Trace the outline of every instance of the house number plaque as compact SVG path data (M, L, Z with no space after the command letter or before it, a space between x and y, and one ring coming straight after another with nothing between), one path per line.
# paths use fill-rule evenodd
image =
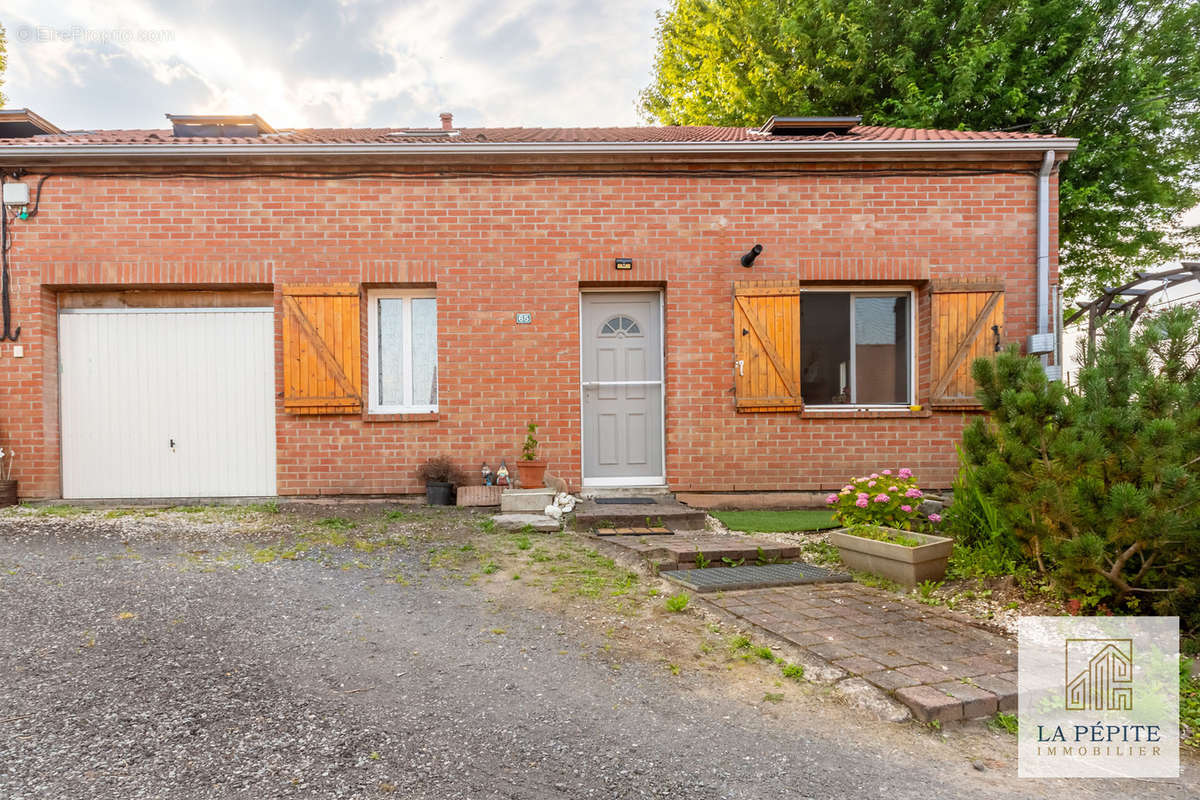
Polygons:
M532 313L516 313L516 324L532 324Z

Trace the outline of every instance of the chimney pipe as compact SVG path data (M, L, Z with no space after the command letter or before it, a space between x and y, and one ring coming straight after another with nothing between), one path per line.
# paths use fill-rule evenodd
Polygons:
M453 115L449 112L442 112L439 116L441 121L442 130L453 130Z

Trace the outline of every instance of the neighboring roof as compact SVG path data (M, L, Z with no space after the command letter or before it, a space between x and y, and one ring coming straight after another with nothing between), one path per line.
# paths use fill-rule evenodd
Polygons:
M558 128L458 128L450 132L432 128L317 128L284 130L252 137L175 137L171 130L153 130L147 129L80 131L35 136L30 138L0 138L0 146L179 145L190 147L205 145L312 145L421 143L445 145L498 144L675 144L752 143L767 146L792 143L867 143L878 142L947 143L960 142L1065 143L1077 140L1020 132L989 132L919 129L858 125L841 134L807 135L770 135L753 128L704 126Z
M40 134L62 134L61 129L43 118L28 108L0 109L0 139L11 137L21 139Z

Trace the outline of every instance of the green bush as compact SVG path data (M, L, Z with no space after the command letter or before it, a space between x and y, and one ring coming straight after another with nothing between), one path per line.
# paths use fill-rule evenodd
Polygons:
M992 514L978 539L991 543L1010 534L1021 556L1052 577L1065 594L1082 609L1181 614L1185 629L1200 626L1200 429L1200 316L1196 309L1176 308L1148 317L1136 326L1120 317L1109 320L1087 366L1079 372L1078 390L1070 393L1059 383L1048 381L1036 357L1021 357L1014 349L973 364L979 398L989 417L975 420L964 433L965 488L963 516Z

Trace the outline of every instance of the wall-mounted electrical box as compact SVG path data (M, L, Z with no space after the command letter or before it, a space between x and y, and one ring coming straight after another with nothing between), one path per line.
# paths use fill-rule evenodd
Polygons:
M3 201L6 206L28 206L30 197L29 187L26 183L16 182L14 183L5 183L3 189Z

